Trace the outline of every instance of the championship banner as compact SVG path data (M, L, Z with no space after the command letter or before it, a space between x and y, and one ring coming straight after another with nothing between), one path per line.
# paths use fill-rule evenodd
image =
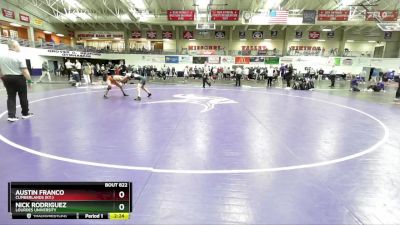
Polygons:
M53 56L64 57L83 58L100 58L102 54L101 53L89 52L73 51L65 50L47 49L40 49L41 53L40 51L39 55L44 56Z
M295 38L299 39L302 38L303 34L303 32L301 31L296 31L295 34Z
M276 30L272 30L271 33L271 37L277 37L278 35L278 31Z
M124 33L122 32L113 32L89 31L78 31L77 34L77 38L83 39L86 38L122 38L124 37Z
M44 21L40 19L36 18L33 20L33 24L37 26L43 26Z
M28 23L30 23L30 17L27 15L22 14L20 13L19 15L20 21Z
M398 11L396 10L384 10L386 11L380 10L382 11L377 11L373 12L369 11L366 12L366 21L374 21L374 18L378 17L383 21L397 21L398 17Z
M179 63L179 56L165 56L165 63Z
M192 63L193 57L191 56L179 56L179 63L183 63L190 64Z
M239 39L246 39L246 32L244 31L239 31Z
M157 32L153 31L147 31L147 39L156 39L157 37Z
M215 38L218 39L224 39L225 37L225 31L215 31Z
M318 10L318 20L321 21L348 21L349 16L350 12L349 10Z
M230 56L221 56L220 58L221 64L233 64L235 62L234 57Z
M183 32L183 38L186 39L193 39L194 37L193 31L187 31L187 30Z
M131 36L131 38L138 39L142 37L141 32L142 31L132 31Z
M235 57L235 64L249 64L250 62L250 58L248 57Z
M309 39L320 39L320 32L314 31L310 31L309 34Z
M173 37L173 32L169 31L163 31L162 34L162 38L165 39L172 39Z
M250 57L250 63L264 63L264 57Z
M167 10L167 16L169 21L194 21L195 10Z
M208 59L208 63L211 64L219 64L220 62L220 57L218 56L209 56Z
M7 18L14 19L15 19L15 13L13 11L6 9L2 8L2 15Z
M278 57L266 57L264 63L270 65L278 65L279 63L280 58Z
M252 38L255 39L263 39L263 31L253 31Z
M327 32L327 38L334 38L334 33L336 32L332 31L328 31L330 32Z
M303 18L302 23L305 24L315 24L316 14L316 10L303 10Z
M211 10L211 20L214 21L237 21L239 18L240 11L238 10Z

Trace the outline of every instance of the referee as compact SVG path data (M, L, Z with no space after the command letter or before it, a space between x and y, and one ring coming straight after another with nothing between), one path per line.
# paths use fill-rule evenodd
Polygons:
M8 44L9 51L5 54L0 55L0 76L6 89L8 97L7 101L8 115L8 121L13 122L18 121L18 118L16 116L16 96L18 92L18 94L22 110L22 118L27 119L33 116L33 114L29 112L29 105L27 97L27 86L26 82L32 82L31 77L26 64L25 60L20 53L20 46L18 42L14 40L9 40L7 44Z

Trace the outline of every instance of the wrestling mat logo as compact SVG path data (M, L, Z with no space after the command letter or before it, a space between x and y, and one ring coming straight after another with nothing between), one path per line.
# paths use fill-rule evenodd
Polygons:
M236 101L222 97L208 96L200 96L192 94L177 94L172 96L177 99L166 100L143 103L146 104L154 104L175 103L184 103L195 104L203 106L203 111L202 109L201 113L207 112L213 109L214 109L215 105L224 104L231 104L238 103Z

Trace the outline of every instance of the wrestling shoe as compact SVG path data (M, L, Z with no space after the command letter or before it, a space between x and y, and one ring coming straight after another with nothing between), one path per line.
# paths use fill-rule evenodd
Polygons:
M7 120L10 122L15 122L19 120L19 118L17 117L9 117Z
M108 98L105 94L104 97L103 95L104 99L108 99Z
M125 96L129 96L129 95L124 93L123 95Z
M151 97L152 94L150 93L149 92L147 96L148 98Z
M140 101L141 101L141 97L138 97L133 100Z
M26 115L22 115L22 119L28 119L34 116L34 114L33 113L29 113Z

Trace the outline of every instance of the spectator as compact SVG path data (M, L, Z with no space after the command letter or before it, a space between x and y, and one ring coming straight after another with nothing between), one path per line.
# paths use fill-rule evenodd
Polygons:
M72 79L71 78L72 73L72 69L74 65L75 64L71 63L70 59L67 59L67 62L65 64L66 71L68 76L68 80Z
M43 78L47 76L50 83L51 81L51 77L50 75L47 61L44 61L42 64L42 74L38 81L36 82L40 83L41 82Z

